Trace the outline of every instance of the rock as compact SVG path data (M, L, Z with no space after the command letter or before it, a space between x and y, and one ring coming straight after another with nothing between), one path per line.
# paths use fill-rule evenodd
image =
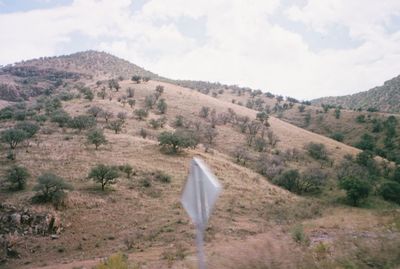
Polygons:
M19 226L21 223L21 215L19 213L15 213L11 215L11 219L14 225L15 224L17 226Z
M58 235L54 235L54 234L50 236L52 240L55 240L59 238L59 236Z

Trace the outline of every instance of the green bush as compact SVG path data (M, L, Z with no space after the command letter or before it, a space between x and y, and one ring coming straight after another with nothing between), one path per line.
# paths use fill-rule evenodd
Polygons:
M94 117L93 116L81 115L73 118L68 122L68 126L71 128L76 129L80 132L85 129L88 129L93 127L96 125L96 121Z
M284 171L284 172L273 179L273 183L286 189L292 192L298 192L298 183L300 179L300 173L295 169L289 169L291 170Z
M9 106L7 107L6 107L0 110L0 120L11 119L14 117L15 109L13 107Z
M33 198L33 202L38 202L42 203L51 202L56 206L61 205L63 202L66 196L65 190L73 190L72 186L68 183L64 181L64 179L52 173L45 173L41 175L37 178L38 184L32 189L37 192Z
M375 147L375 138L369 134L366 133L362 135L360 141L355 144L356 147L363 150L368 150L373 151Z
M330 138L331 138L339 142L343 142L344 138L344 134L339 132L337 132L332 134L331 133Z
M166 173L162 171L157 171L155 174L155 179L163 183L170 183L171 181L171 176Z
M37 133L40 128L40 127L38 124L30 122L20 122L15 125L15 128L24 131L26 134L26 138L31 138Z
M97 150L99 146L103 144L107 144L107 140L102 130L100 129L94 129L90 131L89 131L87 135L87 142L91 144L95 145L95 149Z
M138 109L134 111L134 113L136 116L138 120L142 120L148 116L148 111L144 109Z
M26 182L30 175L27 169L23 167L16 165L7 170L6 178L6 182L7 181L11 190L21 190L25 189L26 185Z
M18 144L22 142L28 138L28 134L24 131L20 129L12 128L4 130L0 133L0 141L4 143L8 144L11 150L16 148Z
M101 187L104 192L104 190L106 185L116 184L116 179L117 179L119 175L117 168L113 166L108 166L103 164L99 164L94 167L93 167L89 173L88 178L92 179L96 182L101 184Z
M324 144L320 144L311 142L305 146L308 152L311 157L317 160L328 160L328 154Z
M125 165L121 165L118 167L120 171L126 173L127 178L130 178L131 176L134 172L133 173L133 168L132 166L128 164L123 164Z
M386 200L400 204L400 183L393 181L389 181L382 184L379 191L382 197Z
M180 131L179 130L172 133L173 132L168 132L166 131L161 133L158 138L159 144L163 149L167 149L169 153L173 153L174 154L178 153L181 149L192 147L194 147L198 144L198 140L188 132Z
M53 112L50 117L51 118L51 122L53 122L57 123L59 127L63 127L67 125L70 122L71 118L69 114L66 111L62 110L57 110Z
M369 182L353 177L349 177L342 179L339 183L339 187L347 192L346 193L346 194L349 201L355 206L359 205L360 202L368 197L370 193L371 189Z

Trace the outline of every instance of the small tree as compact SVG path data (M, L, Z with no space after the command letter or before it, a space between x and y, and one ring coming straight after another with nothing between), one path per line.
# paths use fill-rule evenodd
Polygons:
M388 181L381 185L380 189L379 191L382 197L386 200L394 202L398 204L400 204L400 184L396 182L392 181Z
M15 165L16 166L14 166L7 170L6 179L10 186L10 189L15 190L22 190L26 187L26 182L30 175L27 169L23 167Z
M133 81L137 83L138 84L139 84L141 80L141 76L137 75L133 75L131 79Z
M145 105L144 103L145 109L152 109L156 101L156 97L155 99L154 95L149 95L145 97Z
M160 99L157 104L157 108L160 114L165 114L165 113L167 109L167 102L166 104L165 99Z
M124 123L122 120L118 119L119 120L115 120L110 122L109 123L107 127L108 128L112 130L117 134L121 131Z
M371 190L371 187L369 183L363 180L353 177L348 177L343 179L342 179L339 184L340 188L346 191L347 198L351 201L354 206L357 206L360 202L362 200L368 197Z
M125 165L121 165L118 167L120 171L126 174L127 178L130 178L133 172L133 167L129 164L123 164Z
M40 128L38 124L30 122L21 122L17 124L16 123L15 128L24 131L26 134L26 138L31 138L37 133Z
M94 129L90 131L89 131L87 135L87 139L88 143L96 145L95 146L96 151L100 145L108 143L107 142L106 137L101 129Z
M138 109L134 111L134 113L136 116L138 120L144 120L148 115L148 111L144 109Z
M303 105L298 106L299 112L302 113L304 112L306 107L304 106L306 105L301 104Z
M129 87L130 88L127 88L126 92L127 94L128 99L129 98L133 98L135 93L134 89Z
M356 143L356 147L363 150L370 150L370 151L374 150L375 146L375 138L369 134L367 133L366 133L362 135L360 141Z
M66 196L65 190L73 190L72 186L68 183L64 181L64 179L52 173L45 173L38 177L37 181L39 182L35 185L33 189L36 193L32 200L35 202L41 202L45 203L47 202L51 202L56 206L61 204L64 200Z
M214 141L218 134L217 130L210 125L206 125L203 131L203 137L207 145L208 146L209 146L213 145Z
M101 115L102 111L103 111L102 108L101 108L97 106L92 106L92 107L88 109L87 113L92 116L96 118Z
M134 104L135 106L136 101L133 99L128 99L128 103L131 108L133 108Z
M330 138L331 138L339 142L343 142L344 138L344 134L339 132L337 132L332 134L331 133Z
M207 118L209 114L210 110L210 108L208 107L203 106L200 111L199 114L199 116L203 118Z
M320 144L311 142L305 146L308 152L311 157L317 160L327 160L328 158L328 154L327 152L324 144Z
M176 131L175 133L165 131L160 134L158 138L159 144L162 148L167 148L169 152L175 154L179 152L182 149L194 146L194 141L189 138L191 137L186 136L184 133Z
M335 108L334 114L336 119L339 119L341 114L341 112L340 108Z
M284 172L273 179L274 184L275 184L284 188L292 192L298 192L298 182L300 178L300 175L297 169L292 169Z
M79 115L81 116L77 116L71 119L68 124L70 128L78 129L79 133L82 131L82 130L91 128L96 125L96 121L94 117L85 115Z
M51 116L51 122L53 122L57 123L59 127L63 127L67 125L70 122L71 118L69 114L66 111L62 110L56 110L58 111L54 111Z
M125 122L125 121L127 118L127 113L125 112L120 112L117 114L117 118L123 122Z
M114 114L113 113L109 111L104 110L100 113L99 117L101 117L105 119L106 123L108 123L109 119L113 118L114 116Z
M104 87L101 89L102 90L98 92L97 94L98 98L99 96L103 101L107 95L106 90Z
M233 153L233 157L234 156L237 163L242 163L244 166L249 159L250 159L250 156L246 147L242 146L238 146L234 149Z
M11 150L15 149L19 143L23 142L26 138L27 140L28 135L26 132L20 129L11 128L5 130L0 133L0 138L1 142L8 144Z
M108 166L103 164L99 164L94 167L91 170L88 176L88 178L92 179L96 182L101 184L102 190L104 191L106 185L116 184L116 179L117 179L119 175L117 168L112 166Z

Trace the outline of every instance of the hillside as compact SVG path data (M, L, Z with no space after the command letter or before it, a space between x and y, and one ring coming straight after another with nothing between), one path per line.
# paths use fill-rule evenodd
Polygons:
M375 109L382 112L399 113L400 111L400 76L399 76L387 81L381 86L376 87L364 92L362 92L350 95L335 97L329 97L319 98L311 101L314 105L330 104L356 110L359 109L365 110L370 109Z
M118 87L108 87L110 78L114 78L119 72L103 73L103 80L88 76L87 67L80 67L80 61L69 64L75 68L63 70L55 57L39 64L28 64L41 69L86 74L74 79L62 78L62 83L52 92L28 98L24 103L20 101L0 111L0 133L27 122L38 126L38 131L11 150L6 142L0 144L0 173L4 178L0 183L0 268L89 268L114 253L122 252L139 268L195 268L194 228L179 202L181 190L186 179L190 160L194 155L203 158L221 182L224 190L217 204L206 233L206 246L209 268L347 268L351 265L366 269L370 263L390 267L400 264L397 250L400 245L400 218L397 206L371 194L364 205L370 209L349 206L345 199L345 193L338 188L336 175L346 155L356 156L360 150L321 135L302 129L273 116L263 120L257 119L259 111L255 106L279 110L285 106L287 111L296 111L299 105L284 101L277 102L276 98L246 89L231 88L215 84L205 93L196 86L191 89L171 83L154 80L137 83L127 78L118 81ZM73 189L67 190L62 202L33 203L38 177L49 171L64 179ZM165 131L183 135L186 139L197 143L174 154L160 147L158 138ZM316 192L287 191L277 180L286 180L288 171L298 171L302 180L313 178ZM117 180L102 190L99 184L89 178L90 171L100 163L119 170ZM15 164L25 168L31 173L23 190L10 190L5 178L8 172ZM93 128L103 133L107 141L96 149L87 139ZM311 154L308 146L310 142L322 145L322 158ZM127 165L134 169L130 176L121 168ZM104 70L113 70L113 66L103 66ZM78 117L84 117L83 125L79 124ZM113 124L120 125L121 129L113 129Z

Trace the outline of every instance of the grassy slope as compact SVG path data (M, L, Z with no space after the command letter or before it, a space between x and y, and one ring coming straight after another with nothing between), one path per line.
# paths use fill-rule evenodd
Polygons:
M111 143L97 151L85 145L84 135L76 135L70 128L64 131L53 126L57 131L51 135L39 134L39 146L33 142L27 152L21 150L18 154L18 162L28 167L34 178L43 171L52 170L74 184L75 190L70 196L70 207L61 213L67 225L59 240L37 237L26 240L26 252L22 253L23 259L14 261L16 267L30 268L35 265L44 265L50 263L68 262L107 255L118 250L125 250L123 239L131 236L136 238L136 251L131 257L136 260L154 261L154 268L159 268L167 262L159 260L163 251L173 251L178 244L192 252L193 231L188 219L179 202L180 191L187 175L189 159L196 154L203 157L213 170L224 186L224 191L218 203L207 234L207 248L223 255L231 244L236 244L238 249L257 244L257 238L263 238L269 242L273 254L270 261L283 259L286 250L301 251L290 241L286 226L274 225L277 212L270 212L271 208L278 204L285 214L293 214L292 210L303 210L296 207L299 202L304 200L270 184L257 174L246 168L232 163L231 158L227 155L233 146L243 141L243 135L227 126L217 126L219 133L216 150L211 154L204 153L202 149L190 150L183 155L174 157L161 154L155 141L138 137L138 130L147 123L129 118L122 134L116 135L106 129L106 136ZM201 106L206 105L215 108L219 113L231 107L239 114L255 117L255 111L210 97L175 85L164 84L165 90L164 97L169 105L167 116L172 119L179 114L191 119L196 118ZM272 130L277 134L281 141L277 147L282 149L294 147L302 148L305 143L312 141L326 144L329 151L338 159L346 153L357 153L356 149L299 128L272 117L270 121ZM93 184L85 179L91 166L100 162L115 164L129 163L139 170L138 175L131 180L123 179L109 191L103 194ZM131 110L128 106L124 107L116 101L118 95L124 94L126 87L133 86L136 90L135 97L140 108L146 95L160 83L152 81L146 84L134 85L128 81L121 83L123 89L114 95L113 101L95 99L92 103L82 100L73 100L64 104L65 109L72 114L83 114L90 105L99 105L115 112L126 111L131 115ZM144 172L162 170L172 175L173 179L170 185L154 182L150 189L142 189L138 183ZM24 204L31 193L27 191L18 195L4 194L2 201ZM214 268L231 267L228 262L211 254ZM35 255L30 254L29 249L40 246ZM297 260L290 258L287 262L293 267ZM137 250L145 251L137 255ZM28 260L30 265L23 266ZM67 141L64 137L73 137ZM375 219L375 215L366 219ZM1 156L2 163L6 157ZM190 263L190 259L183 262ZM158 117L153 114L149 117Z

